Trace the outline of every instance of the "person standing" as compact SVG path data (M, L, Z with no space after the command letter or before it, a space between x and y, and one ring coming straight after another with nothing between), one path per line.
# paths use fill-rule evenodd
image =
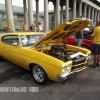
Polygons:
M45 34L45 30L41 22L38 26L38 31L40 32L44 32Z
M76 46L82 46L83 33L83 30L82 30L77 33L76 34L75 38L76 42Z
M100 65L99 66L100 58L100 19L99 19L97 20L96 21L96 27L94 29L92 36L92 40L93 44L92 48L92 52L94 56L94 63L92 65L88 66L92 68L99 67Z
M30 31L35 32L36 30L34 24L32 23L30 27Z
M28 30L28 28L26 24L24 24L23 27L22 27L24 32L27 32Z

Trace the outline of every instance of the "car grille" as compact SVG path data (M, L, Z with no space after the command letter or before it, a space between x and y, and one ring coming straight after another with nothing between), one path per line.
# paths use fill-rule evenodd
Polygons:
M80 63L84 63L86 59L86 57L80 57L80 58L73 60L73 65L80 64Z
M86 60L86 57L80 56L79 58L73 59L72 69L71 70L72 72L76 70L79 70L83 68L85 64L84 64Z
M84 64L83 64L76 66L72 66L71 72L72 70L72 72L79 69L83 68Z

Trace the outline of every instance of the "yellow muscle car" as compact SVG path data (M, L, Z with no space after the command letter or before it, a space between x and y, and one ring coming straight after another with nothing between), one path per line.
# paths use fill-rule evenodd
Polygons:
M49 78L50 79L59 82L60 82L64 81L67 77L73 73L82 71L83 70L87 68L89 62L91 57L90 58L91 51L87 49L75 46L63 44L64 39L65 39L76 33L81 30L85 28L89 23L89 21L84 19L85 20L75 20L71 22L66 22L56 28L49 33L48 33L45 37L43 33L35 32L21 32L2 34L0 36L0 60L4 59L3 58L8 60L28 70L32 72L33 79L34 79L36 83L41 84L45 84Z

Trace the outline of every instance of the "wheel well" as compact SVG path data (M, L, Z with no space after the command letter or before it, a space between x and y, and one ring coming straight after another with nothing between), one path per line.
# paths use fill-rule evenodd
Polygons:
M30 63L29 66L30 71L31 71L33 66L38 65L38 64L34 63ZM46 71L44 67L42 65L41 68L42 66L45 71ZM39 65L39 66L40 66L41 65Z
M33 66L38 65L34 63L30 63L29 66L30 71L31 71Z
M34 63L30 63L29 66L30 71L32 71L32 67L39 64ZM48 77L48 75L44 67L42 67L45 71L47 75Z

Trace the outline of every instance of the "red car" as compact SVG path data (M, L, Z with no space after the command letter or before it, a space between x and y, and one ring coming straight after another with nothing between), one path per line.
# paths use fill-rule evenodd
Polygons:
M90 32L83 32L83 35L84 37L82 41L82 47L92 50L92 44L91 35L93 31L88 31ZM76 41L74 37L75 36L72 36L68 38L64 41L65 44L76 45Z

